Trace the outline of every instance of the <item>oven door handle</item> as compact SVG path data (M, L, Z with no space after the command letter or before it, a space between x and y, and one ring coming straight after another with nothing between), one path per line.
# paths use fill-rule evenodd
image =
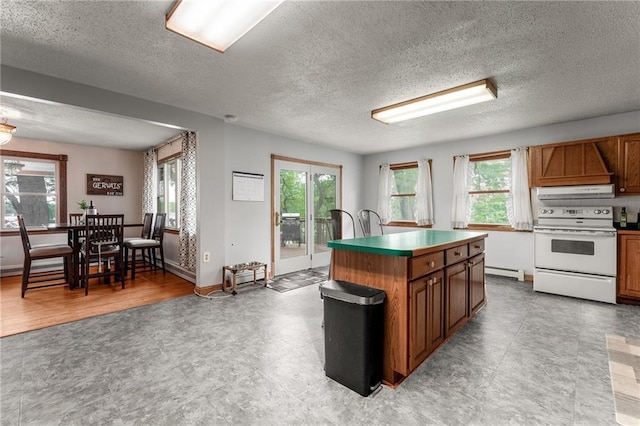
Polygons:
M616 231L589 231L585 232L581 231L576 232L564 230L542 230L538 229L534 230L534 234L540 234L561 235L584 236L591 236L612 237L616 237Z

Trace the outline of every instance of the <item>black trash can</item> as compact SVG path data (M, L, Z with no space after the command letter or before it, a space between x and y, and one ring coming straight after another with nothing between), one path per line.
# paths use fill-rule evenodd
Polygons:
M385 292L381 290L338 280L328 280L319 287L324 303L325 375L363 396L368 396L381 385L382 373L384 306Z

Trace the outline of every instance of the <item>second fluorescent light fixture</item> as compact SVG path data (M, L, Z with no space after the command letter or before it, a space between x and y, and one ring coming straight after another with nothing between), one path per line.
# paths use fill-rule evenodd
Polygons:
M389 124L437 113L495 99L497 98L497 89L489 79L485 79L476 82L399 103L371 111L371 118Z
M167 29L177 33L222 53L280 5L284 1L248 0L177 0L167 15L165 24Z

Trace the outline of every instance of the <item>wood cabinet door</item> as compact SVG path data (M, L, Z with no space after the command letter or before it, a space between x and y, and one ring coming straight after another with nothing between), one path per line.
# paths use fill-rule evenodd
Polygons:
M484 305L486 299L485 276L484 272L485 266L485 257L483 253L470 259L469 262L469 312L472 316L480 308Z
M427 283L427 353L431 354L444 340L444 273L440 271L431 275Z
M618 179L618 193L623 195L630 194L640 194L640 133L638 134L625 135L619 137L619 154L617 175Z
M467 262L461 262L445 269L445 336L449 336L465 324L468 316L468 297Z
M443 271L438 272L414 281L410 283L410 355L409 369L413 370L433 352L444 340L444 290Z
M410 282L410 309L409 316L410 328L409 353L410 355L409 366L410 371L414 369L428 356L427 347L427 303L428 297L427 290L428 286L426 277Z
M626 235L619 235L619 261L618 296L621 297L631 298L640 300L640 236Z

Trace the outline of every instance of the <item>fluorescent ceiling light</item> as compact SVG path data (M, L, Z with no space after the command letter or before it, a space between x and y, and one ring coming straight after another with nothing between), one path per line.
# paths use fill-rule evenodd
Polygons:
M497 89L490 80L486 79L476 82L406 101L374 110L371 113L372 118L387 124L394 123L427 115L441 112L474 104L492 100L497 98Z
M248 0L177 0L167 15L165 24L167 29L177 33L220 52L224 51L279 6L284 1Z

